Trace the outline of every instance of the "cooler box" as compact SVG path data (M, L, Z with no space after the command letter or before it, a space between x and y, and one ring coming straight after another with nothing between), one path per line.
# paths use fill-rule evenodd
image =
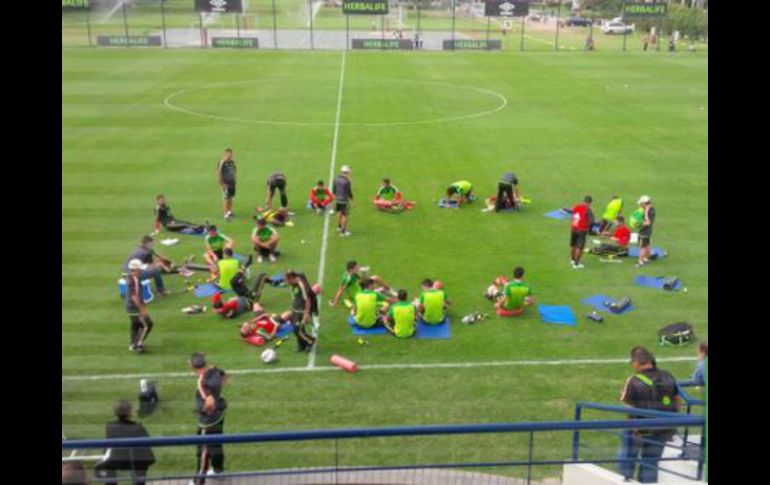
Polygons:
M151 284L149 279L141 281L142 292L142 296L144 303L149 303L154 299L154 295L151 288ZM119 293L121 298L125 298L126 288L126 282L124 278L118 279L119 287Z

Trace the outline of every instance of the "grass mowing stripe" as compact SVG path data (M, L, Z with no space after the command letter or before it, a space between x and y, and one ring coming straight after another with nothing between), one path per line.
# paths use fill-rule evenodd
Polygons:
M335 169L340 123L342 94L343 92L346 55L346 51L343 51L342 56L338 89L334 131L330 161L329 179L328 186L332 186ZM322 285L324 280L326 252L328 245L328 241L330 214L326 211L324 217L324 227L322 237L319 259L319 268L317 281ZM311 369L315 367L317 340L309 354L307 367ZM322 305L318 305L319 319L315 322L316 340L320 335L320 309Z

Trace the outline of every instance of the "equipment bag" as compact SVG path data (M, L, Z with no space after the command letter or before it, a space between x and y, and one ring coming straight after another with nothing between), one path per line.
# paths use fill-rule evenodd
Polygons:
M692 325L685 322L681 322L677 323L671 324L658 331L659 340L660 346L681 346L689 344L695 341L696 337Z

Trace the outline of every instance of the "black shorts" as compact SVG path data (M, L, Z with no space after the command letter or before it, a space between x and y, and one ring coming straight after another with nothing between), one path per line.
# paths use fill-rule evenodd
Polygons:
M639 247L644 248L650 246L651 239L651 235L645 235L639 234L638 241Z
M285 192L287 183L285 179L278 179L268 183L268 185L270 196L274 196L276 189Z
M236 192L236 185L234 182L231 184L226 184L222 191L224 200L225 199L231 199L235 196Z
M587 231L571 231L570 244L571 247L578 247L582 249L585 247L587 236Z
M349 211L349 204L347 203L339 203L339 201L336 205L336 211L343 215L347 215Z
M220 260L224 258L223 248L218 250L214 250L212 251L216 256L218 260Z

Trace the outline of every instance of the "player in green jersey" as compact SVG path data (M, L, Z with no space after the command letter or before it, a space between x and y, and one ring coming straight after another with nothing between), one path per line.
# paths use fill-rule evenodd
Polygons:
M446 317L446 311L451 304L445 291L431 279L425 279L422 283L422 291L418 300L418 312L422 321L427 324L435 325L444 322Z
M446 197L446 202L456 200L458 207L465 203L473 200L473 186L469 181L463 180L452 184L447 188Z
M381 185L376 194L373 203L379 209L386 212L397 213L415 208L416 203L412 201L405 201L400 190L394 185L392 185L389 178L384 178Z
M408 295L406 290L400 289L398 292L398 301L390 305L387 317L384 322L387 329L395 336L399 338L411 338L415 333L417 312L415 306L407 301Z

